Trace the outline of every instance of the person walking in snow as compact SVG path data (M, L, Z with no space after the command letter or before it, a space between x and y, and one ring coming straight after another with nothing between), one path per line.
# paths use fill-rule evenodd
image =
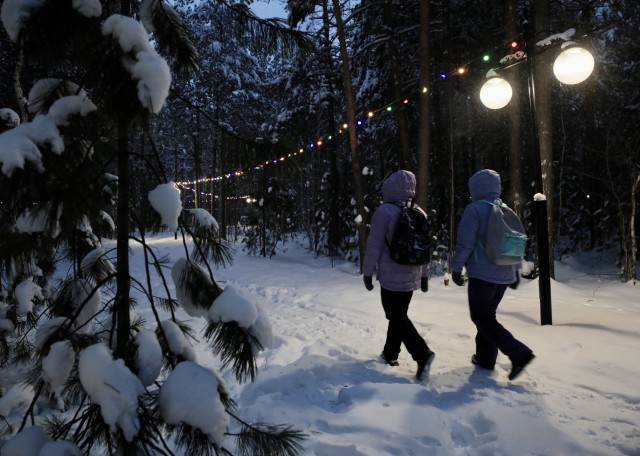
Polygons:
M426 377L435 354L420 335L408 316L408 309L414 291L420 288L422 292L428 292L428 265L421 266L401 265L392 260L388 246L401 213L401 208L394 204L384 204L398 202L404 204L415 196L416 178L410 171L400 170L390 175L382 185L383 204L378 207L372 217L369 234L366 245L366 253L363 265L363 278L366 289L370 291L374 288L372 278L375 271L381 288L380 292L382 305L388 324L386 340L381 356L382 360L391 366L397 366L402 343L417 364L416 377L419 381Z
M508 379L514 380L534 358L532 350L517 339L496 320L496 312L507 287L515 290L520 282L519 271L522 265L494 265L479 245L485 245L487 225L492 206L480 200L495 200L501 196L501 179L498 173L487 168L474 174L467 182L472 201L465 209L458 227L455 254L451 262L452 280L458 286L464 286L462 270L465 265L468 278L468 301L471 319L478 330L475 339L476 351L470 360L475 366L493 371L499 351L510 358L512 366Z

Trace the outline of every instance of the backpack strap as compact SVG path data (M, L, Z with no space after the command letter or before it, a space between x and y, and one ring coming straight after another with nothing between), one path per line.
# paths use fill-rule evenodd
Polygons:
M390 204L400 208L402 212L402 210L409 207L413 207L414 205L414 201L413 197L409 197L406 202L396 201L391 201L383 203L384 204ZM389 241L387 237L385 235L385 242L390 251L391 250L391 246Z
M389 201L382 204L391 204L401 208L408 207L413 207L415 204L413 197L409 197L405 202L399 201Z
M502 207L504 204L500 198L494 199L483 199L475 201L476 202L486 203L491 206L495 206ZM485 251L485 247L481 241L477 238L476 243L473 251L474 259L477 260L478 258L478 250Z
M403 208L413 207L415 204L412 197L410 197L406 202L396 201L390 201L382 203L384 204L389 204L393 205L402 209Z
M497 198L492 200L490 199L485 199L475 201L477 202L482 202L487 204L494 205L500 207L502 207L504 204L500 198Z

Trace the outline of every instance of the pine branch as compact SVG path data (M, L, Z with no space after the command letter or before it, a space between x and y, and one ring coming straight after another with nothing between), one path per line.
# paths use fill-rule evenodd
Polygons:
M44 427L48 435L57 440L61 438L64 439L72 429L74 423L74 419L66 419L61 415L55 415L53 414L48 416L44 420Z
M217 229L198 226L194 231L187 230L192 236L193 242L196 244L192 253L194 261L204 264L207 260L211 260L215 265L224 267L228 264L232 264L234 251L232 245L227 241L222 239Z
M110 447L115 446L109 428L104 422L102 418L100 405L93 403L85 408L77 420L77 425L73 437L73 441L76 442L81 449L86 449L87 454L91 454L91 447L106 445Z
M49 256L52 251L55 243L52 239L45 236L35 235L28 233L17 233L14 231L0 233L1 238L0 243L0 264L5 267L1 272L4 277L14 277L17 279L35 274L31 269L32 259L35 256L43 259L43 263L50 261ZM7 206L17 199L15 193L12 195L9 193L12 186L10 183L6 186L7 192L3 192L0 188L0 199L4 205L2 214L3 220L14 219L3 211L9 208Z
M186 424L182 423L178 425L166 425L166 429L168 433L174 436L177 451L180 450L181 454L189 455L208 456L218 456L222 454L230 454L223 449L211 443L208 436L204 434L198 429Z
M158 324L156 331L156 336L161 347L163 355L163 359L162 372L170 372L178 363L184 360L184 358L172 352L170 348L165 334L161 324ZM184 322L173 319L174 323L178 326L187 339L197 340L194 334L194 329Z
M241 432L238 434L233 434L237 439L237 448L240 456L294 456L299 454L303 450L302 443L306 438L306 434L299 430L289 425L271 425L263 423L250 424L242 420L231 412L228 412L232 417L241 423Z
M71 2L46 1L39 4L32 10L27 23L23 23L20 32L20 40L24 42L26 54L35 59L52 64L49 70L56 64L65 60L62 56L68 57L70 51L77 57L90 58L91 50L96 51L91 40L101 36L100 22L98 18L88 18L80 14L72 6Z
M309 34L290 28L282 19L274 18L263 19L255 15L245 3L236 3L232 4L226 0L218 0L223 4L236 16L232 19L236 29L236 34L241 37L252 52L279 54L285 57L293 57L298 51L309 52L315 48L315 42Z
M226 322L218 322L210 321L205 332L205 336L209 342L214 352L220 356L222 363L222 367L226 369L230 366L238 382L244 382L249 378L253 381L257 373L257 369L256 360L254 354L254 347L263 348L258 339L247 329L241 327L236 321Z
M40 383L34 393L33 398L23 418L19 431L21 431L26 425L29 416L31 416L32 425L34 421L35 421L33 417L33 412L36 406L37 401L42 391L44 384Z
M14 432L14 431L11 425L5 417L0 417L2 420L2 425L0 428L0 436L3 437L10 437Z
M13 352L11 357L9 361L12 364L21 364L30 362L32 360L34 349L30 342L25 339L27 338L20 338L15 341L13 345Z
M11 347L7 339L6 339L4 333L0 338L0 367L9 359L11 352Z
M163 272L163 268L168 268L170 264L170 258L167 254L160 257L146 244L144 234L141 240L131 237L142 245L145 257L145 264L153 266L155 270L162 282L162 286L165 291L167 298L156 298L161 308L171 313L171 318L175 319L175 310L178 305L177 301L171 298L171 295L167 281ZM158 325L162 322L154 304L154 296L150 296L149 298L154 316ZM150 274L147 266L145 271L147 282L147 289L152 290ZM143 233L142 228L139 232ZM148 260L151 256L152 261Z
M186 294L185 298L193 305L208 310L211 306L214 300L222 293L222 289L212 279L211 275L204 272L199 265L192 261L185 260L186 262L185 267L183 268L175 286L175 288Z
M82 272L93 278L96 282L100 282L104 281L103 284L113 283L115 281L114 266L108 259L105 253L89 262L84 264Z
M95 76L97 86L95 98L104 102L103 112L108 115L123 115L130 125L144 125L150 117L150 111L143 106L138 98L137 80L133 79L131 75L122 64L123 58L127 57L116 40L112 39L107 41L102 53Z
M179 304L177 300L173 299L168 299L157 297L156 296L155 301L158 305L160 309L166 312L173 314L178 306Z
M141 14L145 27L154 33L158 47L161 52L170 56L174 62L176 70L181 76L186 77L199 70L197 49L188 35L188 32L183 21L173 8L161 0L146 0L142 3L141 10Z
M142 454L161 456L168 456L174 454L168 446L166 442L166 436L163 432L162 425L163 421L159 412L158 405L158 398L159 388L148 392L140 398L139 405L139 410L140 430L136 438L137 445L143 450Z

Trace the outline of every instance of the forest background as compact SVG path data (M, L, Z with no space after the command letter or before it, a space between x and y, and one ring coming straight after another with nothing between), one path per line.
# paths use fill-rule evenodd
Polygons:
M506 65L503 60L524 47L523 20L534 22L536 42L573 28L577 31L572 39L593 52L597 68L588 80L576 86L561 85L550 71L560 43L537 56L536 103L544 193L548 202L548 222L552 260L575 251L612 247L619 251L622 280L635 278L637 250L637 194L639 186L637 40L638 7L635 2L599 1L511 2L497 3L488 1L402 2L347 2L339 6L347 54L341 56L333 2L289 2L289 22L305 33L312 45L294 49L286 41L268 47L258 24L239 36L239 23L251 20L235 13L252 2L241 2L233 9L223 2L177 1L174 5L182 16L199 57L199 71L188 78L175 78L164 109L151 120L148 131L132 137L132 201L139 206L162 173L181 187L184 208L204 207L220 222L222 231L233 238L237 223L249 223L257 229L246 241L250 252L268 255L282 237L301 230L309 234L315 252L359 261L368 218L380 201L380 182L399 167L414 171L418 178L417 202L429 211L442 265L446 270L457 221L468 200L467 178L481 168L493 168L503 176L503 198L529 223L530 233L534 233L532 206L536 175L525 65ZM514 86L514 98L506 108L490 111L479 100L479 91L489 69L498 69ZM19 112L13 82L16 53L5 35L2 48L3 70L0 81L3 106ZM344 65L351 76L349 94L345 94ZM156 153L163 173L147 164ZM529 259L535 259L535 240L530 244ZM25 79L36 74L22 74L23 86L30 87ZM349 132L356 130L356 146ZM286 26L279 18L272 25Z
M401 167L417 174L417 203L428 211L434 239L433 274L446 274L458 219L468 201L467 180L477 169L493 168L503 176L503 199L521 215L532 237L526 259L538 262L532 206L538 176L546 199L550 265L571 253L599 249L614 251L621 281L637 281L638 197L640 178L638 55L640 8L636 1L417 1L288 1L288 19L260 19L251 13L249 0L233 4L226 1L3 1L2 6L0 100L3 126L0 144L15 146L18 152L0 149L0 252L3 330L0 347L4 360L36 362L30 381L43 394L51 393L38 370L54 343L65 340L79 354L91 343L104 342L135 372L136 346L133 342L142 324L133 317L132 287L172 315L176 306L209 308L223 290L215 283L209 262L221 265L230 260L230 243L250 254L272 256L280 242L295 234L305 233L311 252L357 263L362 261L369 217L380 202L380 186L386 176ZM178 296L157 297L157 291L129 274L128 242L145 243L145 235L163 224L187 236L195 246L183 270L173 277ZM561 85L550 70L562 40L536 47L534 99L528 95L524 24L533 25L529 45L574 28L573 39L593 53L597 66L589 79L576 86ZM152 415L136 442L100 423L96 407L88 407L68 424L56 423L49 435L61 436L77 425L75 441L88 452L95 443L94 427L103 437L97 440L132 455L140 448L154 448L163 431L156 430L157 409L143 409ZM241 325L211 320L207 331L213 349L242 382L255 376L256 335ZM510 80L515 96L506 108L491 111L480 103L479 92L489 70L496 70ZM258 446L286 448L297 436L287 428L257 428L244 425L236 436ZM168 181L176 185L184 212L172 222L148 196ZM45 343L35 347L28 333L38 331L39 317L68 318ZM184 359L165 346L169 342L157 313L157 334L168 373ZM82 312L97 296L104 300L89 320L106 324L100 333L84 334ZM183 426L179 432L182 444L198 455L212 443ZM69 95L92 99L92 109L60 112ZM116 238L115 258L100 250L101 238ZM42 138L42 120L56 122L56 137ZM133 45L122 38L124 25L139 32ZM147 269L163 272L163 258L148 258ZM71 388L69 403L82 404L84 395ZM33 309L17 291L32 290ZM63 264L68 277L53 286ZM141 71L151 62L159 71ZM146 397L151 404L157 399L153 390ZM200 217L205 209L217 221ZM528 103L535 99L535 117ZM265 443L263 433L275 438Z

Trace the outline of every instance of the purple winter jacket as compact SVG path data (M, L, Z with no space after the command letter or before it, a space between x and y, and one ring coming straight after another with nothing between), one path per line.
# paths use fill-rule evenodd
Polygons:
M474 174L468 181L468 185L472 202L465 208L457 230L457 239L455 253L451 262L451 270L458 273L466 265L467 276L496 284L512 284L516 278L516 271L521 269L521 264L513 265L496 265L491 262L482 248L476 248L479 243L484 244L486 240L487 225L491 209L491 205L478 201L484 199L489 199L493 200L500 197L501 191L501 180L498 173L489 169L484 169Z
M428 265L421 266L401 265L391 260L389 248L385 239L390 241L402 210L394 204L381 204L373 214L370 227L370 231L366 245L366 253L363 265L363 276L372 276L377 270L377 277L381 287L391 291L413 291L420 288L421 278L428 276ZM416 180L414 174L405 170L400 170L390 175L384 182L382 186L383 203L396 202L404 203L415 195Z

